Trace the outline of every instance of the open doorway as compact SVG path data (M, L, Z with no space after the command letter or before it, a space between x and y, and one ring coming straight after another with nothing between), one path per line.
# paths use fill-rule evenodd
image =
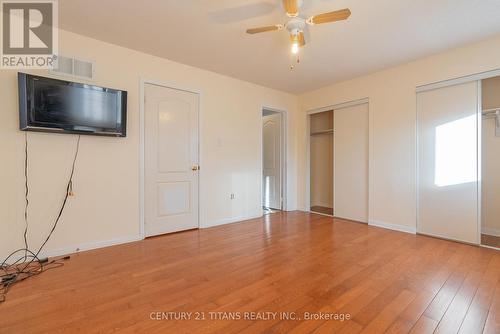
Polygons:
M262 173L262 206L265 214L272 213L278 211L284 210L285 165L285 118L283 112L264 108L262 111Z

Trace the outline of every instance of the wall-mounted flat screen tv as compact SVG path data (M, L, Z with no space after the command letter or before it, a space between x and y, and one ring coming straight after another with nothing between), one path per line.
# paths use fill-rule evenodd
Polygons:
M38 76L18 72L20 130L99 135L126 137L127 92L108 88Z

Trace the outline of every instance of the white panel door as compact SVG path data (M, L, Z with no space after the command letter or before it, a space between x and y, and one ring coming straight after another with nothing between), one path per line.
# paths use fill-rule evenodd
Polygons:
M282 126L280 113L268 115L263 117L263 206L281 210L281 200L282 196L281 191L282 187L281 186L282 178L281 173L282 169L281 164L281 132Z
M199 98L198 94L159 86L146 83L145 88L145 228L146 236L150 236L184 230L198 227L198 139L198 120Z
M478 243L478 106L478 82L471 82L463 84L422 92L417 94L418 152L417 160L418 166L418 216L417 229L419 233L471 243Z
M368 222L368 104L363 104L334 110L334 216L353 220L366 223Z

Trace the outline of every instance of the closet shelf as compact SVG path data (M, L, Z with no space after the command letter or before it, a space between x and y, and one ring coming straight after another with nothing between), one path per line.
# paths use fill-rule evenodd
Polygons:
M492 108L488 109L482 110L482 113L483 115L494 114L500 111L500 108Z
M330 134L330 133L333 134L333 129L329 129L325 130L317 131L311 133L310 135L313 136L317 135Z

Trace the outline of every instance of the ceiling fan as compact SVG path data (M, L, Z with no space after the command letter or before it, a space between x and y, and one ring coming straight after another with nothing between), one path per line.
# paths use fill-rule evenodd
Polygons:
M298 54L299 48L305 46L304 30L307 25L312 25L335 22L337 21L346 20L351 15L351 11L348 8L344 9L320 14L312 16L307 19L299 16L299 10L303 4L303 0L282 0L283 7L287 15L290 19L284 24L279 24L248 29L245 31L249 34L253 34L274 31L279 31L285 29L290 33L291 51L294 54Z

